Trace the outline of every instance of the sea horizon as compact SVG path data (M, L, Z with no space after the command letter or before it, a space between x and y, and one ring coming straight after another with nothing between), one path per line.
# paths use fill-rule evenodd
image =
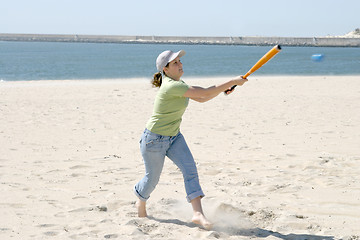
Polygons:
M233 76L243 75L272 47L268 46L213 45L159 44L126 44L55 42L0 42L0 80L5 81L57 80L115 79L142 78L151 78L156 71L155 60L159 53L165 50L177 51L183 48L187 53L182 59L184 67L184 77ZM254 76L269 75L314 76L329 75L360 75L360 48L306 47L295 47L283 46L282 51L255 73ZM323 56L319 61L312 59L313 54Z

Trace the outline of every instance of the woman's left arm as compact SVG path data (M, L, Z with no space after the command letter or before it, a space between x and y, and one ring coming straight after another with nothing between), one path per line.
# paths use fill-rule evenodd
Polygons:
M196 101L201 102L206 102L215 97L226 90L228 90L234 85L238 85L240 86L244 84L244 83L248 80L241 77L243 76L239 76L237 77L224 83L206 88L199 87L195 86L190 86L186 92L184 93L183 97L187 97ZM232 92L231 90L228 94Z
M187 97L195 101L202 103L206 102L214 98L220 94L222 92L216 92L209 94L198 94L199 92L203 92L202 93L208 89L196 86L190 86L192 93L198 93L196 94L183 94ZM231 94L234 90L235 89L230 90L230 88L228 93L227 91L227 95ZM215 87L213 86L214 87L209 87L211 88ZM189 90L187 93L190 92ZM247 79L246 80L247 82Z
M216 94L206 96L198 97L188 97L191 99L198 102L203 103L208 101L214 98L220 94L218 93L214 93ZM193 86L191 87L194 88L202 89L201 87Z

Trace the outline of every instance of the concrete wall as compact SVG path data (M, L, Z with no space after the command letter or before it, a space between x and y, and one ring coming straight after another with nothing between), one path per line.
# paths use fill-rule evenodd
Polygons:
M0 34L0 41L33 41L56 42L81 42L104 43L159 43L182 44L208 44L231 45L274 45L278 44L286 46L316 46L339 47L360 47L360 38L337 38L325 37L319 38L315 37L311 38L272 37L188 37L166 36L128 36L106 35L68 35L46 34Z

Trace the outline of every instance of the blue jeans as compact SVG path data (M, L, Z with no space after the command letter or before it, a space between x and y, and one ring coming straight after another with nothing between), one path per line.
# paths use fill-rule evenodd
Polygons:
M175 136L165 136L153 133L146 128L141 137L140 143L140 147L145 167L145 176L135 185L134 190L135 194L143 201L146 201L158 183L163 168L165 157L166 156L174 162L181 171L183 175L188 202L198 197L203 197L204 195L199 183L199 179L195 162L183 136L180 132Z

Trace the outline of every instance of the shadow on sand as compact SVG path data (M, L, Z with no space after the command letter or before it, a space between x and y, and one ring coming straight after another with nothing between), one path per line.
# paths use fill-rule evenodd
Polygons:
M230 228L228 229L224 228L220 228L215 226L213 230L214 232L219 234L219 239L221 233L226 234L230 236L236 236L264 238L271 236L281 239L288 240L334 240L334 236L325 236L305 234L282 234L278 232L275 232L264 229L259 228L247 229L242 229ZM182 221L177 219L162 219L151 216L147 217L151 220L156 221L160 223L173 224L179 225L186 226L190 228L194 228L198 227L196 224Z
M281 239L290 240L334 240L334 236L321 236L317 235L301 234L282 234L278 232L275 232L259 228L254 228L256 229L239 229L238 232L233 232L233 235L242 236L254 237L261 238L265 238L271 236Z

